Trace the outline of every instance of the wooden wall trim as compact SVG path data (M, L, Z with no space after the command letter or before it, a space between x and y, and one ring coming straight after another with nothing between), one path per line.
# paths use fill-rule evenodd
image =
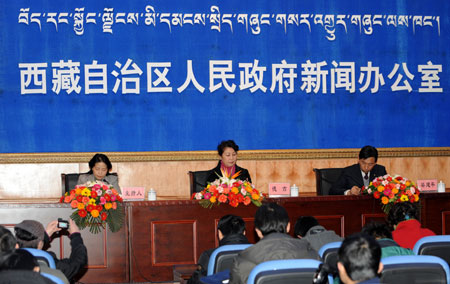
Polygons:
M298 149L276 150L243 150L239 151L239 160L281 160L286 159L290 160L301 159L319 159L342 158L353 158L357 156L360 149L352 148L347 148L343 149ZM217 151L161 151L159 152L103 152L110 158L112 162L142 162L165 161L194 161L217 160ZM95 153L93 152L72 152L70 153L4 153L0 154L0 164L42 163L87 163ZM380 158L393 157L423 157L450 156L450 147L421 147L419 148L378 148Z

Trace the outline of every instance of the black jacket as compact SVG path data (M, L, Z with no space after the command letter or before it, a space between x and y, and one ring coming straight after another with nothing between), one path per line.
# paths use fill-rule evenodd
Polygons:
M55 260L56 268L62 271L69 281L73 284L75 275L87 264L88 260L87 254L87 250L84 244L80 233L72 233L69 238L71 239L70 245L71 243L71 253L69 258L65 258L60 260L56 257L55 253L48 251L52 256Z
M218 164L214 169L210 170L209 176L207 180L207 183L211 183L218 179L218 175L221 176L222 176L221 169L221 164L220 160ZM251 179L248 170L240 167L237 165L235 165L235 171L236 173L240 171L240 173L237 179L244 180L242 181L247 180L251 183Z
M359 164L354 164L354 165L344 168L341 175L335 184L334 183L330 190L330 195L343 195L346 190L350 189L355 185L361 188L364 184L364 183ZM376 164L371 170L369 180L371 181L377 177L382 176L387 174L384 166Z

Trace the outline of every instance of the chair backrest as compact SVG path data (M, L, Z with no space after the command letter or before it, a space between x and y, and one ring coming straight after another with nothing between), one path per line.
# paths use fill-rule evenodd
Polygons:
M206 186L207 184L207 180L210 174L210 171L189 171L188 173L190 181L190 189L191 195L194 193L202 191Z
M237 244L233 245L227 245L221 246L215 249L211 255L209 261L208 266L207 275L211 275L228 269L230 270L232 266L234 258L243 250L251 246L251 244Z
M329 195L329 192L333 184L337 181L341 174L343 170L343 168L327 168L319 169L315 168L312 170L314 170L316 178L316 191L317 195Z
M41 272L40 274L45 277L49 279L55 283L58 284L64 284L64 281L56 276L47 273Z
M318 253L321 258L322 262L327 264L331 267L335 269L337 269L338 254L338 251L342 243L341 241L339 242L333 242L326 244L320 248Z
M78 179L80 175L79 173L71 173L67 174L63 173L61 175L61 179L62 191L63 195L67 192L73 189L74 189L77 184Z
M443 283L441 284L450 283L450 272L448 264L442 259L438 257L425 255L406 255L402 256L394 256L383 258L381 261L384 266L381 277L381 283L400 283L398 284L406 283L410 284L419 283L432 283L436 284Z
M320 261L311 259L288 259L284 260L274 260L261 263L254 267L250 273L247 284L285 284L312 283L315 274L321 263Z
M25 250L26 250L32 254L38 261L39 262L43 262L49 267L53 269L56 269L55 261L51 255L45 251L39 249L29 248L21 248Z
M413 252L418 255L430 255L437 256L445 260L450 267L450 235L438 235L436 236L430 236L424 237L418 240L413 248Z

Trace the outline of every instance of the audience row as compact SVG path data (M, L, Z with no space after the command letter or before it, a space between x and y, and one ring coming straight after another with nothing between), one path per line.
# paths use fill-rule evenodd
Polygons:
M260 240L239 253L235 258L232 266L229 271L220 272L214 275L207 276L209 259L214 249L207 250L200 256L198 268L187 283L222 283L221 281L229 279L229 283L246 284L250 273L258 264L272 260L289 259L312 259L321 260L318 251L328 243L340 242L337 265L333 267L326 267L327 273L335 274L337 283L379 283L379 276L383 266L379 259L383 257L402 255L414 255L413 248L415 243L422 237L436 235L430 230L422 228L419 220L418 209L414 203L396 203L388 215L388 223L372 223L366 224L360 233L349 236L344 239L334 232L325 228L313 216L303 216L298 219L294 227L294 237L289 236L290 226L289 219L286 209L275 203L265 203L257 210L254 220L255 230ZM219 246L230 244L247 244L245 223L239 216L227 215L219 219L218 230Z

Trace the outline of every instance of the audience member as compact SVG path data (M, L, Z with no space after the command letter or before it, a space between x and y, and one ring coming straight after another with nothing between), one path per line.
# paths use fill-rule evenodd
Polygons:
M86 173L80 175L77 184L79 185L84 184L88 182L93 182L97 181L105 183L110 185L117 191L121 194L121 190L118 183L118 178L116 175L110 174L112 167L112 165L109 159L106 155L97 153L93 157L89 162L89 166L90 170Z
M24 284L22 283L31 284L54 284L54 282L47 278L39 274L40 269L36 258L26 250L18 249L6 251L0 253L0 284Z
M249 242L245 235L246 234L245 227L245 221L241 217L233 215L225 215L219 220L217 230L218 230L219 246L235 244L249 244ZM198 269L194 273L188 283L192 284L196 283L200 283L200 278L207 275L208 265L210 257L213 252L216 249L214 248L203 252L199 258Z
M383 265L380 261L381 257L381 249L378 243L370 236L363 234L356 234L345 238L338 252L338 268L340 280L345 284L362 283L366 284L371 283L380 283L379 275L383 269Z
M365 146L360 150L358 163L348 167L344 168L342 173L336 183L331 186L330 193L332 195L360 195L362 186L368 186L370 182L377 177L382 176L387 174L384 166L377 165L378 153L377 149L372 146Z
M54 258L57 269L61 271L70 282L73 282L75 276L87 263L87 251L78 228L73 220L69 219L69 229L68 227L71 249L71 253L69 258L59 259L56 256L55 252L47 251ZM58 222L56 220L49 223L46 231L40 222L32 220L25 220L15 226L15 232L18 243L21 248L33 248L42 249L44 245L44 241L46 233L50 239L55 232L61 231L61 228L57 228Z
M0 253L4 252L8 252L13 250L18 247L17 244L17 242L14 236L11 231L0 225Z
M392 233L393 239L396 242L402 247L406 248L413 249L416 242L423 237L435 235L433 231L425 228L421 228L421 223L417 220L419 220L419 212L418 208L415 204L408 202L402 202L394 204L394 205L389 212L388 217L388 221L390 226L394 229Z
M365 234L369 235L376 239L379 244L381 248L382 254L382 258L390 256L403 255L414 255L414 252L410 249L404 248L399 246L392 238L392 234L387 224L383 223L379 223L371 222L373 223L366 224L363 228L361 232Z
M309 216L303 216L298 218L294 228L294 235L299 238L302 238L310 243L313 248L317 251L324 245L328 243L341 241L344 239L337 235L334 231L330 230L326 230L323 226L320 225L316 218Z
M255 230L260 239L260 241L240 253L235 259L230 274L230 283L246 283L251 270L258 264L269 260L286 259L320 259L317 253L306 240L294 238L287 234L290 228L289 218L286 209L275 203L265 203L256 211L254 223L255 225Z

